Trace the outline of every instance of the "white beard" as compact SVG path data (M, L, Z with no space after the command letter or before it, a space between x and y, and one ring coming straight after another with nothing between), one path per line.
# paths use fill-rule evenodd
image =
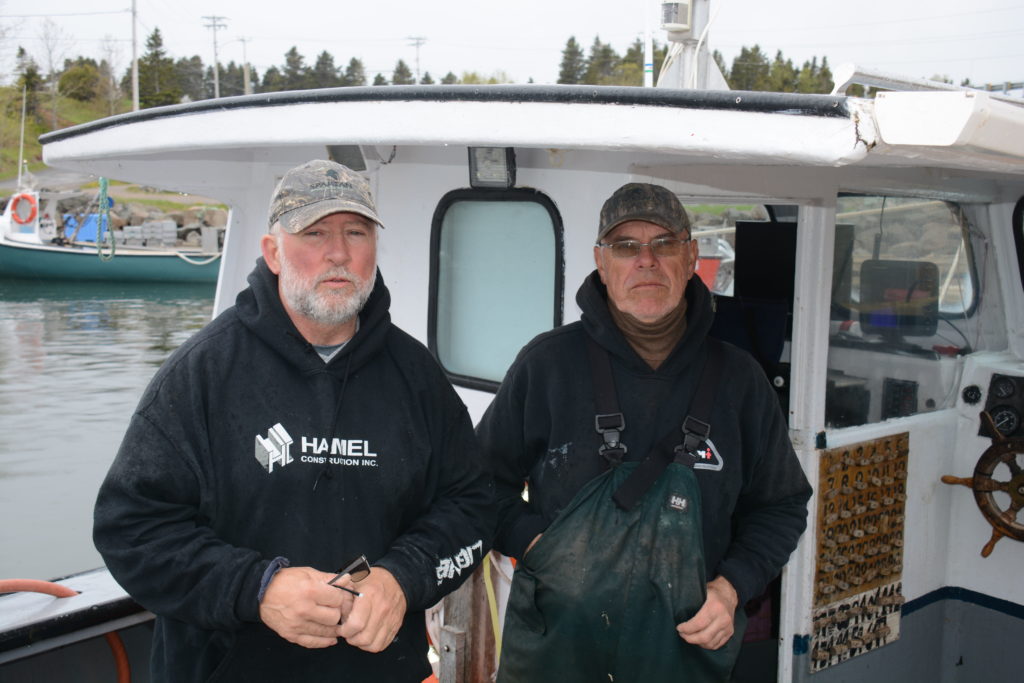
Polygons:
M371 278L363 279L356 276L343 266L338 266L316 277L304 278L297 274L281 250L278 257L281 269L279 280L281 294L292 310L302 316L322 325L342 325L353 319L364 306L374 288L376 277L376 268ZM348 279L355 288L350 292L318 291L316 286L325 280L338 277Z

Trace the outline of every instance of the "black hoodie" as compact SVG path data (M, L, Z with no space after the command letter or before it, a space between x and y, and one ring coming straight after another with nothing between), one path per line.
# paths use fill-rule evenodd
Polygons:
M326 365L290 321L279 299L277 280L261 259L236 303L175 351L147 387L100 492L95 509L94 541L114 577L140 604L158 615L151 663L156 681L419 681L429 674L423 612L467 578L489 547L494 513L491 483L483 468L467 411L427 349L389 322L390 295L379 274L354 338ZM332 572L362 554L394 575L406 595L409 611L395 641L380 654L369 654L340 641L336 646L312 651L287 642L259 622L257 596L261 578L273 557L284 556L292 564Z
M494 473L499 512L495 549L520 558L531 540L546 529L582 486L609 467L597 450L604 441L595 428L594 391L584 335L593 337L610 355L619 403L627 425L621 436L628 449L625 460L640 460L672 429L678 434L707 353L706 337L713 321L712 296L697 276L687 284L687 333L656 371L636 354L610 316L605 288L594 271L576 294L582 320L540 335L521 350L476 431ZM735 587L741 604L758 595L786 562L806 525L806 504L812 492L790 443L778 401L762 370L748 354L726 343L726 359L715 393L710 439L721 459L721 469L695 469L701 491L704 546L708 580L722 574ZM524 480L529 484L529 503L521 498Z

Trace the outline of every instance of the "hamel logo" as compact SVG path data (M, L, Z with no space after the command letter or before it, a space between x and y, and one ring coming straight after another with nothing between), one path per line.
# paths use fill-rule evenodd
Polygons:
M255 440L255 458L269 473L273 471L274 465L285 466L294 460L290 454L290 446L294 441L280 422L269 429L267 437L256 435Z

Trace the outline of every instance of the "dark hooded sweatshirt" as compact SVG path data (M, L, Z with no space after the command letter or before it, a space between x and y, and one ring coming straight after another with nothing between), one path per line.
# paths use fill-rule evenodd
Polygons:
M642 460L671 429L681 437L680 430L707 354L707 335L713 319L712 297L699 278L692 278L687 285L687 330L678 344L656 371L636 354L611 318L606 291L595 270L576 294L582 320L539 335L520 351L476 431L494 472L499 511L495 549L520 559L533 538L545 530L582 487L609 467L597 450L604 441L595 428L594 389L585 341L588 334L609 353L619 402L627 425L621 437L628 449L625 460ZM749 354L725 343L724 369L717 382L709 439L720 459L721 469L695 469L701 493L703 534L707 580L722 575L735 587L741 605L759 595L786 562L806 525L806 504L812 492L789 441L786 425L774 392L761 369ZM528 483L529 503L522 499L523 483Z
M140 401L115 460L98 494L93 539L116 580L142 605L157 615L152 656L155 681L419 681L429 674L423 610L460 585L489 548L494 512L492 487L483 467L467 412L428 350L389 321L390 296L380 276L361 314L357 335L326 365L290 321L279 299L277 280L261 259L236 303L175 351L155 376ZM259 621L257 596L263 574L274 557L286 557L292 565L334 571L361 555L392 573L405 593L409 609L396 639L383 653L370 654L341 642L326 649L306 649L285 641Z

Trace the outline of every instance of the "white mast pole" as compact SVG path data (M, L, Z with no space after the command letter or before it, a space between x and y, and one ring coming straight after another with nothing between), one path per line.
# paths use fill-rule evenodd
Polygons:
M139 91L138 68L136 22L137 17L136 8L136 0L132 0L132 97L132 101L133 111L138 111L140 107L139 102Z
M651 9L648 3L647 11L645 13L645 29L644 52L643 83L643 87L653 87L653 42L650 12Z
M23 85L23 96L21 118L21 125L19 151L18 167L17 186L18 191L22 189L22 179L24 144L27 92L27 85Z

